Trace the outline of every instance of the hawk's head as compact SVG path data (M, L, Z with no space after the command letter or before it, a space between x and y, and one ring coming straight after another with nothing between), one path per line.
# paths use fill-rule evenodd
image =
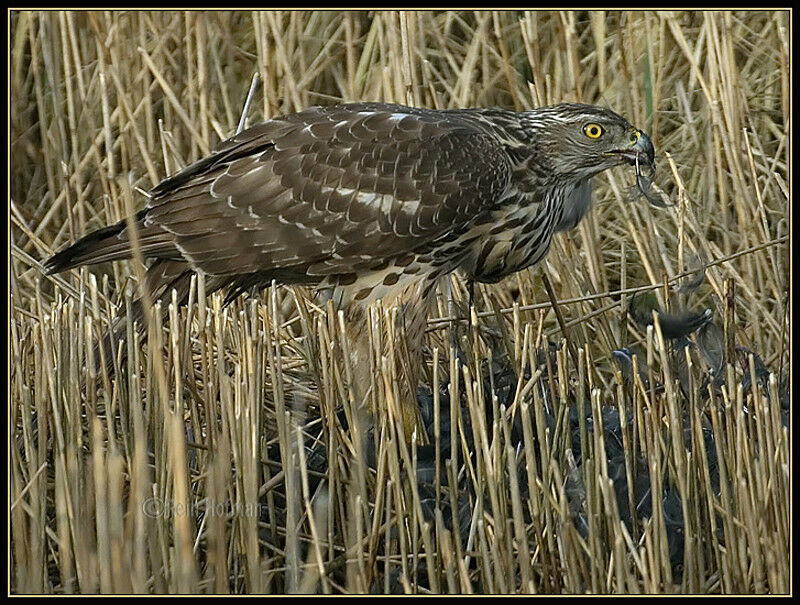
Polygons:
M595 106L579 104L560 104L524 112L523 124L530 132L535 142L536 159L544 169L557 177L582 180L621 163L638 164L642 166L654 166L654 148L649 137L613 111Z

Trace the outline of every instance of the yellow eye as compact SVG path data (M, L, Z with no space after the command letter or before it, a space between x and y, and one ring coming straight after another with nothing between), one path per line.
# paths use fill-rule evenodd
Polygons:
M601 137L604 131L604 129L599 125L594 123L590 123L585 125L583 130L586 136L592 139L597 139Z

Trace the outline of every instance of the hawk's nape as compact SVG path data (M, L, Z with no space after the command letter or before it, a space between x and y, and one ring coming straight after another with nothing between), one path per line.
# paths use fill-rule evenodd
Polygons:
M554 232L574 228L591 206L591 177L621 163L654 166L652 145L648 137L612 111L588 105L564 104L517 113L498 109L430 110L376 102L313 108L258 124L221 143L215 151L155 186L144 209L134 217L141 254L151 262L145 285L155 300L177 289L179 302L186 299L191 276L196 272L205 274L209 290L228 288L228 301L245 290L264 287L274 281L333 290L342 306L359 309L379 299L400 302L423 317L438 277L458 269L473 281L493 282L539 261L548 249ZM131 258L133 251L128 227L125 221L91 233L44 263L50 274L82 265Z

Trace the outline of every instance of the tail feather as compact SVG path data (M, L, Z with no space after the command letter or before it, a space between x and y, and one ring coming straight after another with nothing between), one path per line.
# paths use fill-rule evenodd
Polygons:
M107 246L111 238L116 238L125 228L125 221L95 231L85 236L64 250L52 256L43 263L46 274L54 274L92 262L92 258Z
M52 256L43 263L46 274L59 273L86 264L91 264L131 258L132 248L127 229L127 221L123 220L113 225L95 231L85 236L64 250ZM144 257L172 258L178 260L180 256L169 234L157 227L144 227L143 220L147 211L143 210L135 216L138 224L141 249Z
M155 226L144 226L144 220L147 209L136 214L140 247L143 257L154 260L146 272L143 286L152 302L162 301L161 308L162 321L167 318L173 291L176 291L178 305L185 305L188 300L193 269L181 255L170 234ZM64 250L52 256L43 263L46 274L54 274L83 265L132 258L133 252L128 234L126 220L88 234ZM112 320L111 326L94 348L95 368L100 371L104 360L109 375L113 373L116 366L116 353L120 342L127 338L128 314L131 321L137 324L139 334L146 337L146 309L141 299L136 299L128 311L124 311ZM231 280L223 276L208 276L206 291L210 293L226 285ZM127 347L123 347L120 363L124 363L127 353Z

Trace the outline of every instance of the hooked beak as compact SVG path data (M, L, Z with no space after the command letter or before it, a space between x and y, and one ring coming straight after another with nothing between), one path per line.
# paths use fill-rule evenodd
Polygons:
M625 149L615 150L609 153L617 156L632 165L638 164L645 164L649 166L655 166L655 154L651 139L648 135L641 131L635 130L631 136L635 139L629 147Z

